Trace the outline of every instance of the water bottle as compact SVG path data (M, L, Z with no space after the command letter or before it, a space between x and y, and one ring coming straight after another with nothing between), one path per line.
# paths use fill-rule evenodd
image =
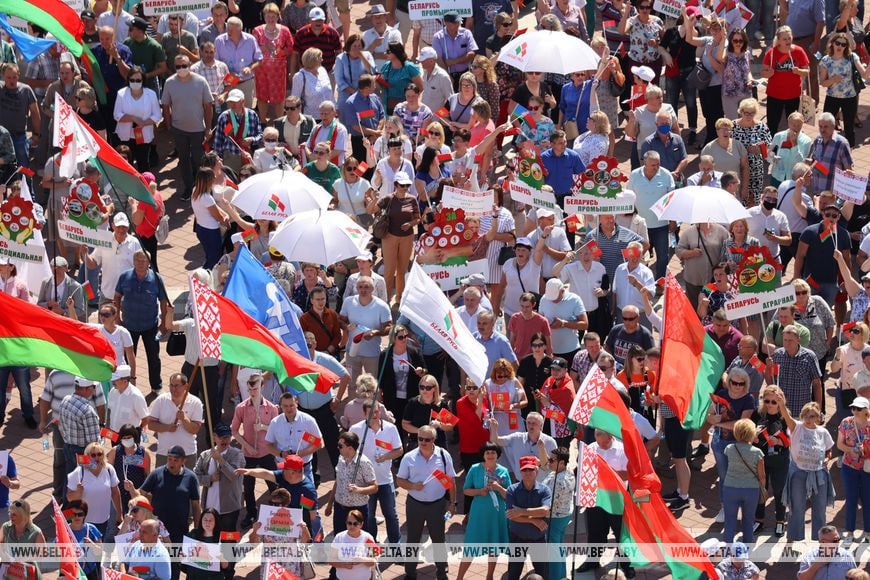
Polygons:
M444 518L445 522L449 521L452 516L452 512L448 511L444 514Z
M143 430L141 434L140 441L144 444L148 442L148 439L147 432Z
M49 440L47 436L43 437L43 438L41 443L43 452L47 453L50 449L50 444Z

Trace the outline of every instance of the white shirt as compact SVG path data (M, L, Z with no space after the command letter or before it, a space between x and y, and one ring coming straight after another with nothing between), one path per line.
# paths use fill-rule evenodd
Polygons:
M143 89L143 93L138 99L133 97L129 87L118 90L114 111L114 117L117 122L126 114L132 115L143 119L150 119L158 123L162 118L162 111L156 93L147 87ZM115 131L121 141L126 141L134 138L133 122L118 122ZM142 126L142 135L145 142L149 143L154 140L154 131L155 125Z
M436 469L440 470L453 479L456 475L451 456L447 451L435 445L431 456L427 460L422 454L419 448L413 450L404 455L400 464L397 476L412 483L424 483L424 488L420 490L409 490L407 495L416 500L422 502L431 502L436 501L444 497L448 490L432 475Z
M389 300L386 290L385 281L381 275L373 271L370 275L374 286L373 293L374 296L386 302ZM359 272L354 272L348 279L343 297L345 300L353 296L357 296L356 284L360 274Z
M109 427L112 431L118 432L123 425L130 424L138 427L141 423L142 419L149 416L149 412L146 400L138 388L134 384L130 383L122 394L117 388L113 387L109 393L108 406L110 414Z
M79 467L67 475L67 489L75 489L80 481L84 486L82 500L88 504L88 514L85 520L90 523L99 524L106 522L110 517L111 489L119 485L119 480L113 466L107 463L96 477L90 469Z
M616 471L627 471L628 460L624 450L623 443L614 437L611 446L607 449L602 449L595 441L588 446L588 449L596 452Z
M220 228L220 222L210 213L209 208L217 204L211 192L206 192L191 200L191 204L196 220L197 225L206 229L215 230Z
M578 295L581 299L587 312L591 312L596 310L598 306L598 298L595 294L595 289L600 288L602 283L603 278L606 274L606 269L600 262L594 261L590 263L588 272L579 260L565 265L560 273L560 279L564 282L568 284L571 292Z
M654 275L650 269L642 263L639 263L633 271L629 272L628 267L628 263L624 262L618 266L614 274L613 290L617 295L617 308L621 309L628 305L633 305L643 310L644 301L638 290L631 285L628 280L629 273L633 276L654 295L655 293L655 280Z
M421 96L421 102L433 111L440 109L454 92L451 79L449 75L443 68L436 64L431 73L427 73L421 66L421 74L424 86L424 90Z
M777 235L783 235L790 234L789 221L785 214L781 211L777 209L773 209L769 215L765 215L761 206L755 206L748 209L749 235L758 239L761 244L769 249L773 257L778 257L780 253L780 247L779 243L770 240L764 235L765 229L770 229Z
M293 75L292 82L291 94L299 96L303 104L303 114L309 115L316 119L320 119L320 105L325 101L333 101L333 95L332 86L327 71L321 65L317 71L316 75L302 68Z
M371 53L383 53L387 52L388 45L393 42L403 43L401 32L396 28L388 26L387 25L382 36L373 27L366 30L362 35L363 49ZM375 59L375 65L378 71L383 65L390 61L383 59ZM380 38L380 43L376 41Z
M173 446L181 445L187 455L197 454L197 435L190 433L179 423L175 432L166 431L157 434L158 442L157 455L166 455ZM157 397L152 404L149 415L161 423L167 425L171 425L177 421L176 417L178 408L172 400L170 393L164 393ZM203 422L203 403L195 396L188 393L183 406L183 410L191 421L198 422Z
M473 332L477 327L477 321L478 317L481 312L488 311L481 302L473 313L469 313L465 305L458 308L457 311L461 319L468 328Z
M377 162L376 170L380 172L381 178L381 184L378 190L380 199L394 193L394 177L396 172L403 171L411 177L415 175L414 169L412 164L408 159L402 158L400 167L395 172L386 157Z
M570 251L571 247L564 228L560 227L554 227L549 236L545 238L545 246L553 250L565 252ZM549 255L545 251L543 257L541 267L541 275L546 278L552 277L553 266L559 261ZM534 232L529 237L534 247L541 235L540 228L536 228Z
M345 179L338 179L333 184L333 188L336 193L338 201L338 210L350 216L358 215L366 213L365 193L371 188L371 184L365 178L358 178L356 182L352 183L348 183Z
M392 461L377 462L378 457L401 447L402 445L398 430L394 424L380 419L381 429L376 432L370 429L365 439L365 444L362 449L363 455L373 463L377 485L385 485L393 482L393 477L391 469ZM351 426L350 431L357 434L362 442L366 426L365 419ZM388 450L377 444L380 440L393 448Z
M503 264L502 271L506 280L503 309L506 316L510 316L520 310L520 297L523 292L539 293L539 289L542 266L534 262L534 249L532 253L524 266L518 268L516 264L516 258L511 258Z
M378 330L386 323L392 321L390 308L386 302L374 296L367 305L361 305L358 296L354 296L343 302L340 314L348 319L350 323L361 329ZM369 339L363 339L356 354L360 357L379 357L381 337L375 336Z
M367 543L375 544L374 538L367 532L361 531L357 538L351 537L346 530L335 534L331 547L337 554L337 561L342 562L350 562L359 558L368 557L370 551ZM336 568L336 577L340 580L369 580L372 576L372 565L359 563L349 569L345 568Z
M301 440L306 432L317 437L322 440L322 434L316 420L310 415L297 409L295 417L292 421L288 421L284 413L277 415L269 424L265 438L267 442L271 443L277 447L279 451L295 453L311 445ZM306 464L311 462L314 454L309 454L303 458Z
M133 254L142 249L138 239L129 234L121 245L113 238L113 248L96 248L89 256L102 268L101 289L102 296L107 299L113 299L120 274L125 271L133 268Z
M99 329L101 333L105 336L114 349L116 358L116 364L125 364L129 361L126 361L125 349L133 346L132 338L130 332L124 327L116 325L114 332L110 332L101 324L93 323L89 325Z
M96 27L98 29L104 26L109 26L115 30L115 37L118 42L123 42L129 35L129 29L134 19L133 15L122 9L116 28L115 24L115 15L112 11L110 6L108 11L101 14L97 19Z

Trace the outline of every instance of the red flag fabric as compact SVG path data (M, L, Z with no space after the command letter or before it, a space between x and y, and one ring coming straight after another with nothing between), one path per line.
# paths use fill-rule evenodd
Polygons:
M826 176L829 175L830 171L824 164L819 161L814 161L812 168L817 170L821 173Z
M604 254L596 240L590 239L587 243L582 246L581 249L587 248L591 251L594 258L600 258ZM578 214L574 214L575 217Z
M228 531L226 532L221 532L219 537L220 541L240 541L241 537L241 533L237 531L234 532Z
M96 299L96 295L89 281L86 281L83 285L86 297L90 300Z
M440 154L436 157L439 161L443 163L452 161L453 157L451 153L443 153L445 154Z
M313 434L309 432L305 432L302 437L302 440L309 444L309 445L318 446L322 445L322 439Z
M380 439L375 439L375 445L378 447L387 451L392 451L393 449L393 444L388 441Z
M303 509L309 510L313 510L315 506L316 502L314 499L302 496L300 498L300 504Z
M432 473L432 477L436 479L447 491L453 486L453 482L452 478L443 471L436 468Z
M548 407L543 410L543 414L545 418L549 418L554 421L560 423L564 423L566 420L566 414L560 410L550 407Z
M31 177L35 176L36 175L35 171L34 171L28 167L22 166L18 168L18 172L26 176Z
M79 565L74 548L78 544L61 509L56 500L52 496L52 501L54 516L54 522L56 529L56 539L55 543L59 546L65 546L61 553L60 570L59 576L67 580L77 580L81 577L85 576Z
M650 494L650 502L642 502L638 504L640 509L654 534L658 539L667 561L672 562L678 562L682 568L691 567L700 572L706 573L708 578L718 578L717 572L710 560L698 558L687 559L679 550L686 546L697 546L697 552L699 556L703 554L694 537L690 535L676 519L671 511L665 503L660 494Z
M231 87L236 85L240 83L240 78L234 74L228 72L223 79L223 82L226 86Z
M438 420L442 423L449 424L454 426L459 423L459 418L447 409L442 409L438 415Z
M492 402L494 409L506 411L510 409L510 394L498 392L499 393L491 393Z
M255 228L250 228L242 231L243 240L246 242L252 241L258 237L258 234Z
M357 166L354 170L354 171L358 176L362 177L369 168L369 166L363 161L359 161Z
M563 222L567 231L572 233L576 232L581 225L581 221L578 214L573 214L566 217Z
M766 367L764 363L760 359L757 355L753 355L749 361L750 365L754 368L760 373L764 373Z
M434 114L439 117L445 118L449 117L449 111L446 107L442 107L437 110Z
M82 466L89 466L91 463L91 459L89 455L83 454L76 454L77 465Z
M359 120L360 119L366 119L375 117L376 113L374 109L368 109L358 113Z
M732 406L730 402L722 397L718 395L710 393L710 398L713 404L719 405L724 407L732 411Z
M623 258L627 260L634 258L639 258L641 254L640 248L632 247L626 247L621 252Z
M266 573L266 580L300 580L300 577L292 573L284 568L279 564L273 561L269 561L268 567Z
M102 438L106 438L115 443L117 442L119 436L117 432L111 430L105 427L101 429L100 435Z
M520 129L517 127L511 127L503 132L504 137L505 136L512 136L517 135L520 133Z

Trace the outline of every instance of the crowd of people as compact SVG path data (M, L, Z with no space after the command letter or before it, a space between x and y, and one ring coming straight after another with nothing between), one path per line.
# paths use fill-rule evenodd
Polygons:
M75 540L91 547L123 537L133 546L117 565L141 578L234 578L236 562L222 560L217 571L182 565L166 549L189 538L208 544L241 537L266 544L283 541L262 528L259 506L304 508L295 544L332 543L329 578L368 578L384 567L373 557L342 558L341 545L422 541L424 528L439 550L453 521L467 544L549 544L562 542L577 512L574 453L582 439L624 479L630 459L618 437L567 420L583 378L596 366L619 392L660 471L673 471L675 484L661 496L677 517L700 503L694 476L712 449L717 482L711 555L721 578L758 578L752 550L761 533L794 545L809 537L820 545L800 555L799 579L864 578L849 548L870 539L870 202L843 199L833 188L836 174L853 171L859 97L868 73L862 5L856 1L747 2L754 15L741 29L726 10L690 2L676 19L654 14L652 0L537 1L536 27L584 39L601 59L597 67L561 73L516 69L499 59L500 51L523 30L517 1L474 2L470 18L454 12L400 26L394 1L370 6L364 26L351 22L349 2L216 0L206 14L152 14L134 0L95 0L79 15L107 92L97 95L94 73L57 44L28 63L8 39L0 40L0 173L4 198L15 197L26 179L40 211L52 275L36 286L14 258L0 255L0 291L96 327L115 349L117 367L105 384L46 368L42 391L34 405L31 367L0 367L0 423L17 386L23 423L6 426L26 437L44 434L43 449L52 450L52 496L65 508ZM160 272L185 270L220 292L243 245L260 260L298 309L310 358L341 378L328 393L289 391L269 373L202 357L192 303L174 304ZM442 219L445 186L493 195L492 209L465 219L467 259L485 265L445 293L486 353L488 378L479 385L418 325L399 312L411 262L422 255L446 264L455 254L425 245ZM296 260L271 244L278 222L247 215L231 202L241 183L272 168L300 172L331 195L330 206L377 236L354 258L326 265ZM661 278L673 266L694 309L726 365L698 441L659 396L662 324ZM87 161L68 179L58 169L62 153L51 140L56 95L142 174L156 203L137 202ZM758 245L782 265L782 280L794 288L795 304L731 321L724 306L739 295L737 273L745 252ZM634 212L562 217L577 177L602 156L631 162L624 188L636 194ZM55 534L33 524L29 488L26 459L13 450L0 482L0 544L41 544ZM748 217L721 224L668 222L651 209L662 196L684 185L725 189L748 209ZM93 248L63 240L52 225L65 217L80 179L105 191L100 229L111 230L111 246ZM178 234L166 229L167 208L194 217L199 263L175 263L157 254ZM527 206L512 199L509 189L531 157L539 161L543 186L559 208ZM597 507L585 509L586 541L596 545L621 536L622 518ZM531 560L541 578L574 577L566 562ZM436 579L466 576L471 558L449 571L446 552L437 552ZM303 557L276 562L298 577L316 574ZM162 352L161 342L182 340L183 363ZM834 498L845 499L842 530L832 525ZM83 560L82 571L91 580L103 578L101 565ZM611 577L635 577L629 561L621 561ZM511 560L506 575L519 579L526 562ZM827 408L825 387L835 381L836 407ZM577 570L598 571L603 564L590 556ZM407 560L403 576L416 579L418 563ZM267 498L257 498L257 480L265 480ZM489 558L486 578L493 578L499 562ZM31 22L29 33L44 38L46 31ZM819 135L806 134L812 116Z

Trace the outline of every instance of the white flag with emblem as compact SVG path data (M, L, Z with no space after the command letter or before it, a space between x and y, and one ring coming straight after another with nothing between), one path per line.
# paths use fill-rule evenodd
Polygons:
M99 146L89 134L81 127L79 118L67 102L56 92L54 106L53 135L53 145L61 148L59 163L57 174L62 177L72 177L76 172L76 165L87 160L92 157L96 157Z
M406 279L406 284L399 311L436 342L467 374L479 387L487 378L488 361L484 347L473 337L472 333L464 323L456 310L437 285L415 261Z

